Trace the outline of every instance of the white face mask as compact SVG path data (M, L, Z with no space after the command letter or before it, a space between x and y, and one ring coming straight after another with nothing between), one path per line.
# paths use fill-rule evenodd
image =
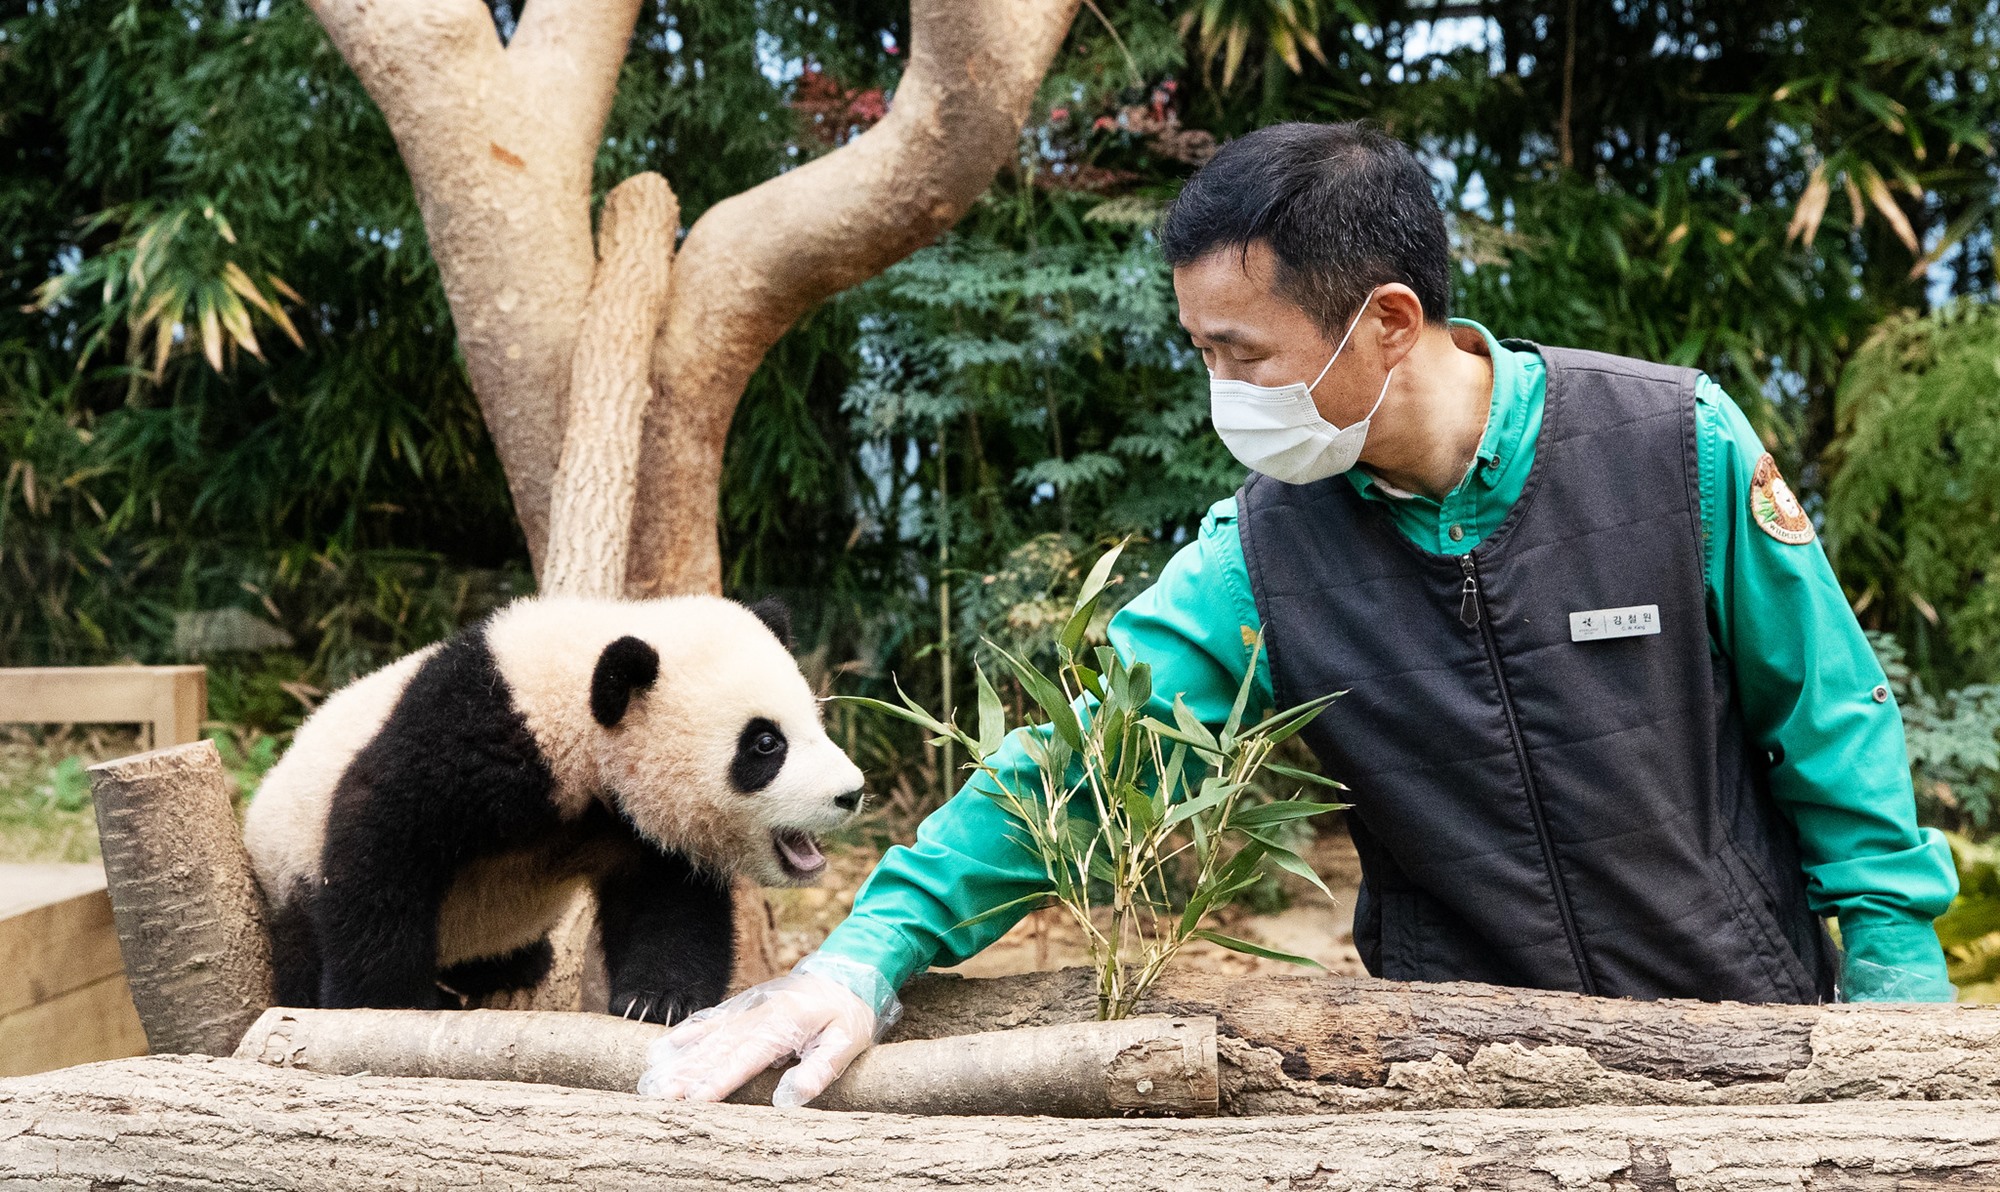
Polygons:
M1329 361L1312 383L1267 387L1236 380L1210 379L1212 422L1229 451L1245 467L1286 483L1305 484L1349 471L1359 461L1372 416L1381 405L1394 371L1392 367L1374 406L1360 421L1341 429L1321 418L1311 394L1337 360L1376 291L1371 289Z

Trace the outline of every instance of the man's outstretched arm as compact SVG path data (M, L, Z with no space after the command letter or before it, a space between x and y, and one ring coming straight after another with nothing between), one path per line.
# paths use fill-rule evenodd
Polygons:
M995 776L981 772L919 826L915 843L890 849L864 885L849 916L792 975L769 984L784 987L746 1003L756 989L693 1019L649 1074L646 1091L698 1100L719 1100L752 1075L792 1054L804 1055L786 1102L801 1105L824 1088L894 1018L896 990L912 975L930 966L959 964L1004 934L1026 913L1027 905L960 927L995 907L1051 888L1045 868L995 796ZM1222 723L1237 694L1258 627L1235 523L1233 500L1211 509L1196 540L1175 554L1154 585L1113 616L1108 636L1121 658L1153 666L1154 714L1171 721L1174 695L1205 722ZM1036 768L1023 742L1025 728L1012 734L989 764L1016 792L1036 790ZM1271 703L1269 677L1260 664L1252 703ZM1088 716L1093 702L1084 697L1077 711Z

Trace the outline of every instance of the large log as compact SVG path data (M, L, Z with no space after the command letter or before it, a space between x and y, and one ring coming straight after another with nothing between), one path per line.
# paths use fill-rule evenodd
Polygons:
M263 902L239 833L233 806L234 784L224 772L213 742L201 741L101 763L89 769L107 883L127 979L152 1052L228 1055L246 1028L274 1001L270 940L264 923Z
M1746 1192L1806 1188L1909 1190L1991 1186L2000 1181L2000 1117L1989 1104L1897 1103L1735 1108L1681 1107L1375 1113L1321 1118L1060 1121L1030 1118L930 1118L671 1103L627 1095L515 1084L311 1075L234 1060L156 1057L103 1063L0 1082L0 1186L83 1192L104 1188L247 1192L489 1187L571 1190L770 1188L879 1192L958 1186L1038 1190L1233 1189L1594 1189L1621 1192Z
M885 1044L865 1053L813 1103L817 1109L956 1115L1034 1114L1063 1117L1098 1117L1131 1114L1213 1116L1219 1103L1214 1020L1137 1018L1108 1023L1090 1022ZM546 1012L271 1009L248 1030L235 1057L324 1074L401 1076L527 1082L629 1093L638 1085L649 1047L667 1028L603 1015ZM766 1072L729 1098L740 1104L769 1104L779 1073Z
M1932 1005L1781 1006L1613 999L1470 984L1429 985L1335 977L1241 977L1185 970L1165 977L1139 1009L1143 1014L1216 1017L1224 1114L1249 1115L1479 1107L1551 1107L1596 1104L1742 1105L1843 1100L2000 1100L2000 1007ZM898 1040L1086 1020L1095 1015L1095 988L1086 969L983 980L930 975L904 989L905 1015L888 1038Z

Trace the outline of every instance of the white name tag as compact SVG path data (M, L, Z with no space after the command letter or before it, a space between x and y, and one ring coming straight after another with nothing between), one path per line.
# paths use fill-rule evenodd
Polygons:
M1572 642L1582 642L1659 634L1661 630L1658 605L1648 605L1574 612L1569 615Z

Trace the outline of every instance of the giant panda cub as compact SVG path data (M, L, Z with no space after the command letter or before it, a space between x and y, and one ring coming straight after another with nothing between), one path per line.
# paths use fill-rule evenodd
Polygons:
M538 983L553 962L548 933L580 885L595 886L613 1013L669 1023L721 1000L734 960L730 878L744 873L768 885L810 884L826 867L813 836L853 816L862 800L862 773L825 733L813 693L789 653L784 609L697 596L641 601L528 598L452 637L342 688L307 719L249 807L243 831L256 874L272 908L280 1002L290 1006L435 1008Z

